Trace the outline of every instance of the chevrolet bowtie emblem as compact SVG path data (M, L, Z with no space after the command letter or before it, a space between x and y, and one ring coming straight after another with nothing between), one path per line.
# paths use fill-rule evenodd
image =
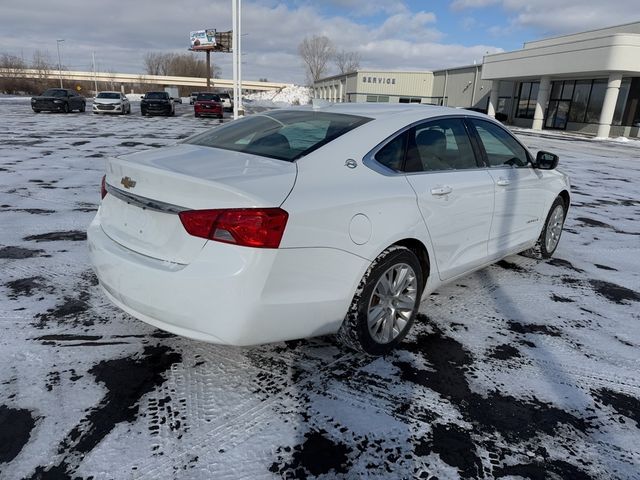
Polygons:
M127 189L134 188L137 182L131 179L130 177L126 176L122 178L120 183Z

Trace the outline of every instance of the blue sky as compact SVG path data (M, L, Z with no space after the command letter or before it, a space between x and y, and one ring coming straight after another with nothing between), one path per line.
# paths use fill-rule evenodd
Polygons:
M484 54L519 49L524 41L636 21L640 21L640 0L616 0L615 8L601 0L453 0L447 1L387 0L243 0L243 72L247 78L297 83L305 83L305 71L296 48L304 38L313 35L327 35L339 50L355 51L360 55L362 69L425 70L466 65L481 61ZM190 31L204 28L231 29L231 0L149 0L96 2L84 0L31 0L27 2L0 0L0 52L20 56L29 62L36 48L48 55L52 63L57 63L56 38L65 39L62 48L63 63L73 70L90 70L92 52L96 55L99 71L143 73L145 52L185 52ZM217 54L212 60L221 67L225 79L231 76L231 55ZM336 73L334 65L330 65L326 74Z

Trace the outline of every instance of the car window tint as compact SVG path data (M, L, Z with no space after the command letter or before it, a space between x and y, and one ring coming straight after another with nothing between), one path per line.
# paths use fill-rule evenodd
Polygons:
M523 167L527 165L527 157L526 150L507 132L501 127L492 123L480 120L472 119L473 126L474 125L486 152L489 164L492 167L510 166L515 167Z
M183 141L186 143L244 152L283 160L292 161L307 154L353 129L371 120L370 118L352 115L318 112L310 110L283 110L253 115L207 131Z
M410 131L405 171L412 172L472 169L478 167L471 143L461 119L443 119L421 124Z
M375 155L375 160L381 164L395 171L401 171L403 168L403 164L405 152L405 148L407 133L402 134L397 136L380 149Z

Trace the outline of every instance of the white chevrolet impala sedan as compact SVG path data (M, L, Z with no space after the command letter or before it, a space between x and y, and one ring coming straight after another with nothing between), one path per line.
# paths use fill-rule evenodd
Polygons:
M484 115L464 110L416 105L339 104L327 107L269 111L234 121L192 137L176 145L109 159L103 185L101 206L88 231L91 261L107 297L122 310L155 327L194 339L232 345L249 345L336 333L344 344L370 354L384 354L400 343L409 330L423 298L443 284L514 253L526 251L543 258L551 256L558 244L571 197L568 176L555 170L559 157L547 152L530 153L506 128Z

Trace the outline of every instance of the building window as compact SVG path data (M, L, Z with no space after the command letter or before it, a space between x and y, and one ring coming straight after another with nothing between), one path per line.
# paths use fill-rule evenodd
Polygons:
M630 89L631 85L631 78L623 78L621 84L617 100L612 124L615 125L622 125L622 119L629 94Z
M389 96L379 95L367 95L366 98L366 102L375 103L388 103L389 101Z
M539 87L539 82L523 82L520 86L519 98L518 99L516 117L519 118L528 118L532 119L534 116L536 103Z
M399 103L421 103L421 98L409 97L400 97L399 99Z
M569 113L568 120L571 122L584 123L584 120L590 93L592 81L590 80L580 80L575 82L572 100L572 104Z
M589 102L587 108L585 122L588 123L598 123L603 104L607 86L607 80L594 80L592 86Z

